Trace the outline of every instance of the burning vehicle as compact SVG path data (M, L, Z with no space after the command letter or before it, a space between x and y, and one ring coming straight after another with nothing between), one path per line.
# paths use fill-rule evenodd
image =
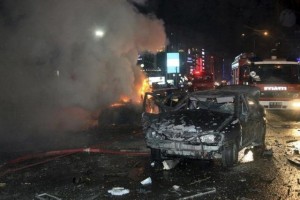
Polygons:
M212 160L221 160L223 167L232 167L238 160L238 152L245 147L254 146L264 147L264 143L266 130L266 124L264 108L258 103L259 93L259 89L252 86L232 86L215 89L186 93L183 98L178 100L175 106L170 106L165 103L165 99L162 99L154 93L146 93L143 104L143 110L142 121L147 147L151 149L151 154L152 160L162 161L174 158L182 158ZM174 100L173 96L170 100Z
M141 103L130 101L127 102L121 101L110 105L102 110L99 116L98 121L98 126L102 128L104 127L117 125L121 125L140 126L141 124L141 118L140 118L142 111L142 107Z

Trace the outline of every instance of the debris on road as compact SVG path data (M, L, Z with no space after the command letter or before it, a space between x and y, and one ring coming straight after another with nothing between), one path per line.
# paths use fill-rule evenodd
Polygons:
M297 142L299 140L292 139L294 140L289 140L285 142L287 143Z
M40 194L35 196L35 199L42 200L60 200L62 199L55 196L45 193Z
M246 182L246 180L247 179L243 178L238 181L240 182Z
M297 156L293 156L287 157L288 160L294 164L298 165L299 167L300 165L300 157L298 154Z
M204 192L202 192L189 196L181 198L178 200L183 200L192 199L204 196L205 195L216 193L216 188L212 187L214 188L206 188Z
M141 181L142 186L143 185L147 185L152 184L152 180L151 177L146 178L145 180Z
M0 184L0 188L2 188L6 186L6 183L1 182Z
M108 193L113 194L111 195L121 196L125 194L128 194L129 193L129 189L125 189L124 187L114 187L110 190L108 190Z
M269 157L273 156L273 152L272 148L266 148L263 153L264 158L265 157Z
M151 165L151 167L154 167L155 166L155 162L152 162Z
M180 189L180 186L176 185L173 185L173 189L176 191Z
M168 170L172 169L180 162L179 159L175 159L177 160L165 160L161 163L163 164L163 168L164 170Z
M204 181L208 180L212 177L208 177L200 180L195 181L189 184L192 185L198 183L200 183Z
M171 189L169 189L170 192L174 193L179 197L183 195L181 194L185 194L191 192L189 191L188 191L177 185L173 185Z
M269 184L273 182L276 178L276 177L269 176L265 175L266 176L261 176L260 179L260 181L267 183L269 183Z

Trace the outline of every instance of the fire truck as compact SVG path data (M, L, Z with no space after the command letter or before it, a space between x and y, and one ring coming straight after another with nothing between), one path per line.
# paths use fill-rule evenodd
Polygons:
M200 72L196 70L194 70L194 73L188 77L190 83L190 87L189 90L192 91L204 90L208 89L212 89L215 87L214 83L215 83L213 74L212 73L208 73L203 71Z
M288 61L285 59L279 59L273 55L270 59L259 60L253 53L242 53L236 57L232 65L232 84L241 85L253 85L260 88L260 104L264 106L266 109L279 110L287 110L300 111L300 66L299 62L295 61Z

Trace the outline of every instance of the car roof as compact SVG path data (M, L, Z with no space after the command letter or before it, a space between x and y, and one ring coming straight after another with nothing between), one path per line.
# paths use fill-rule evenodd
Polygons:
M198 96L215 97L234 96L241 94L242 94L254 97L255 98L259 98L260 92L259 88L255 87L256 86L237 85L231 85L227 86L224 86L217 89L213 89L207 90L198 91L191 93L190 92L190 96Z
M260 96L260 90L259 88L255 86L245 85L227 85L217 88L217 90L227 91L230 91L240 93L247 94L245 95L251 96L256 99L258 100Z
M238 95L238 92L232 91L225 91L213 89L209 90L206 90L198 91L191 93L190 92L190 96L198 96L215 97L230 96L234 96Z

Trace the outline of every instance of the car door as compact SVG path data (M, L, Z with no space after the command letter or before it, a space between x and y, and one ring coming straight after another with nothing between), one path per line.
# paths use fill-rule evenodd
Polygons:
M250 133L250 139L252 142L259 141L260 138L262 138L262 134L264 129L264 123L265 123L263 114L265 114L262 111L258 101L257 101L253 98L249 96L248 95L247 100L249 107L249 117L250 115L252 122L253 120L253 126L251 126Z
M239 120L242 127L242 132L241 130L242 135L241 136L242 146L249 146L253 139L253 126L255 125L255 121L253 115L250 111L249 104L247 98L244 96L246 95L240 95L239 98L239 111L238 109Z

